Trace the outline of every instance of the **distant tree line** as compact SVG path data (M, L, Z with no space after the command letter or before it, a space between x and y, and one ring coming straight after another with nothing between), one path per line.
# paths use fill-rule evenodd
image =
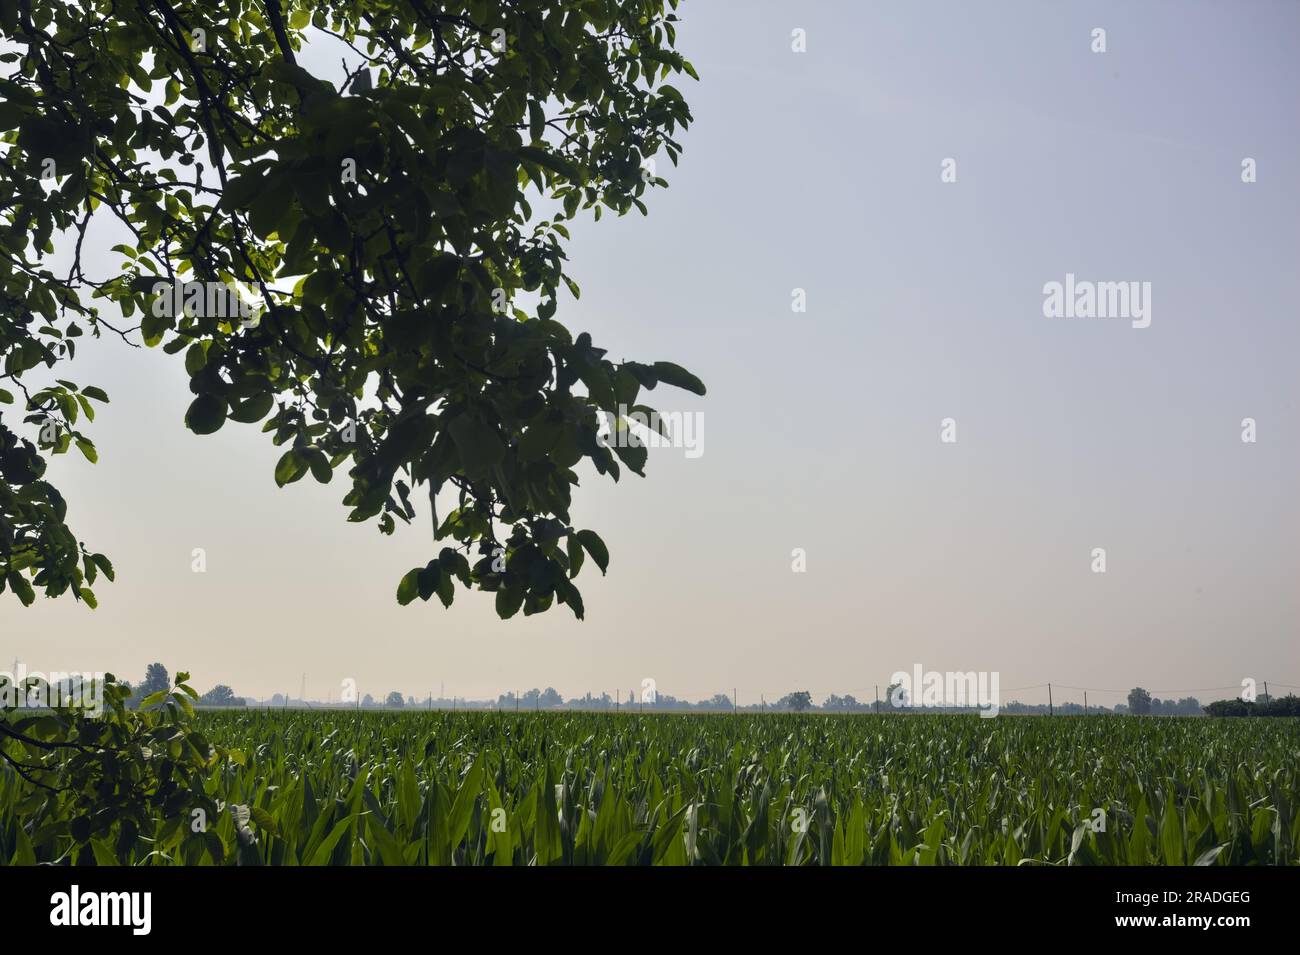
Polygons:
M1215 717L1300 717L1300 697L1293 693L1279 698L1261 697L1254 701L1247 701L1240 698L1232 700L1221 700L1212 703L1203 708L1207 715Z
M155 693L169 690L172 686L168 670L163 664L155 662L148 665L144 679L138 685L133 685L128 681L122 681L131 692L128 702L129 707L138 708L143 700ZM243 698L237 697L228 685L218 684L199 697L199 704L204 706L237 707L245 706L246 702Z
M774 701L762 701L738 707L730 695L722 692L695 703L659 692L644 700L630 689L624 701L603 692L597 696L590 693L567 700L553 687L501 694L496 701L455 701L464 708L510 710L554 710L645 709L663 711L729 712L748 711L853 713L876 712L953 712L957 707L895 706L895 685L889 685L879 701L859 701L851 694L827 696L819 707L808 690L792 691ZM1300 716L1300 698L1293 694L1277 699L1262 694L1257 700L1222 700L1203 705L1194 697L1162 700L1140 686L1130 690L1126 702L1110 707L1066 702L1058 704L1026 704L1016 700L1000 704L998 712L1017 715L1082 715L1087 714L1232 717L1251 716ZM442 709L454 701L428 699L421 701L392 690L380 702L367 693L359 704L362 708L419 709L436 705ZM161 663L149 664L144 679L132 689L130 705L137 707L145 697L171 688L169 673ZM228 685L218 684L199 697L201 706L236 707L248 705L249 701L236 695ZM269 700L272 706L308 704L277 693Z

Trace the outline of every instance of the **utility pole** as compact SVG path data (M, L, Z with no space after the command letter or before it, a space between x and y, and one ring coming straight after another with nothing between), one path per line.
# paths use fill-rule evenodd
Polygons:
M875 714L878 715L879 713L879 707L880 703L879 698L879 689L878 684L875 687Z
M1269 700L1268 687L1267 681L1264 681L1264 697L1266 702L1270 701Z
M733 687L733 715L738 714L738 688Z
M1088 715L1087 691L1085 689L1084 693L1085 711L1085 715Z
M1048 686L1049 694L1049 716L1054 715L1054 712L1052 700L1052 692L1051 685L1049 682Z

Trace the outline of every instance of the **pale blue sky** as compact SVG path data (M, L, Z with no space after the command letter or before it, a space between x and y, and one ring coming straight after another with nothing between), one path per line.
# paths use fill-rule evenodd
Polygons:
M565 610L499 623L488 596L459 593L454 607L394 604L399 575L431 554L424 519L392 538L346 523L342 482L275 489L271 472L279 453L256 428L234 425L201 439L181 425L188 392L181 360L104 341L86 349L71 377L104 386L113 398L93 427L101 464L65 457L53 465L81 537L116 560L120 582L99 587L100 610L44 600L28 611L0 598L1 668L15 655L35 669L110 669L136 679L153 659L254 696L298 689L302 671L315 698L353 677L364 691L482 697L548 683L565 695L628 689L654 677L661 691L695 699L739 686L742 703L798 689L866 695L896 669L999 670L1003 690L1043 682L1110 688L1201 689L1256 679L1300 684L1300 556L1297 254L1300 250L1300 5L1291 2L1094 4L684 0L679 45L703 79L682 84L696 116L679 170L660 164L672 187L651 197L649 215L580 226L569 253L583 299L563 302L559 318L620 357L677 360L707 381L708 398L656 391L661 409L704 411L704 456L652 451L647 480L585 477L573 517L602 534L613 552L609 577L582 575L588 620L578 624ZM1042 286L1070 272L1083 279L1152 282L1152 324L1042 317ZM939 443L942 418L957 419L958 443ZM1092 548L1107 548L1108 573L1090 572ZM208 573L190 573L193 547L207 549ZM1258 420L1258 443L1240 442L1244 416ZM1107 53L1089 52L1092 28L1107 30ZM940 183L943 158L957 159L958 182ZM807 30L807 53L790 52L791 29ZM1255 158L1259 182L1242 184L1239 165ZM808 312L791 313L793 288L807 290ZM807 549L807 573L791 573L794 547Z

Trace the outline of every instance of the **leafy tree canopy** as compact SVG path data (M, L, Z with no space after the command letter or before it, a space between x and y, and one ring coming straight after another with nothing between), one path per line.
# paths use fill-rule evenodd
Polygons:
M1151 694L1143 688L1139 687L1134 687L1128 694L1128 704L1130 712L1136 715L1145 715L1149 713L1151 709Z
M139 688L142 694L147 695L167 690L171 684L170 677L166 668L163 664L155 662L147 666L145 677Z
M812 703L811 694L809 690L791 692L787 694L778 701L777 708L792 710L796 712L801 712L811 707Z
M30 715L9 712L0 704L0 771L11 770L25 784L17 815L31 822L16 825L11 863L30 865L56 858L66 863L110 865L131 863L142 845L149 845L149 854L194 865L205 859L220 863L227 858L226 846L215 826L194 826L195 819L218 821L222 809L208 793L206 784L213 772L230 768L232 758L243 764L244 756L214 745L192 726L196 694L187 683L188 674L178 673L176 685L166 685L143 701L144 710L127 707L128 688L109 675L101 686L102 713L77 705L61 705ZM232 856L248 861L248 840L241 833ZM71 853L60 849L71 842Z
M233 691L228 685L218 684L199 697L199 704L213 706L244 706L244 701L235 695Z
M255 0L239 3L2 0L0 9L0 251L0 396L36 434L22 438L10 410L0 422L0 583L29 605L37 588L95 603L91 585L113 567L72 535L62 495L44 478L47 456L76 448L94 462L97 449L78 427L108 395L63 378L33 391L23 380L34 369L58 369L75 355L78 337L108 333L183 356L192 391L184 421L197 435L256 422L284 452L274 470L277 484L346 475L348 520L375 521L384 534L416 517L415 499L427 498L439 554L401 579L397 599L452 602L457 584L494 592L500 616L545 611L557 601L584 615L574 579L588 556L605 572L610 557L600 537L569 520L575 468L584 458L616 481L623 469L643 475L647 449L601 440L601 417L644 408L642 393L662 383L704 394L700 380L673 362L611 361L586 332L575 336L556 320L561 286L580 292L564 269L568 225L582 210L645 213L644 192L665 182L647 169L660 153L676 164L690 109L669 77L695 70L674 50L677 0ZM297 61L305 41L327 34L350 46L363 63L338 85L314 76ZM82 262L82 241L98 216L129 235L117 273L97 276ZM57 239L72 260L65 275L48 265ZM444 489L456 502L439 515L435 496Z

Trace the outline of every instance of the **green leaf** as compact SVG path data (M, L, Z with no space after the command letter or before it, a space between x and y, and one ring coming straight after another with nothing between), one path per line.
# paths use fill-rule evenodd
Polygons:
M229 414L230 419L242 423L254 423L263 419L272 409L274 402L273 396L269 393L262 393L248 398L236 404Z
M608 551L602 539L592 530L581 530L576 533L577 538L588 554L596 563L604 576L607 569L609 560Z
M217 432L224 424L228 407L224 399L211 394L204 394L198 396L190 405L185 416L185 425L196 434L205 435Z
M329 863L335 847L352 822L351 816L339 821L330 832L328 836L318 845L307 864L311 866L325 866Z
M306 474L309 468L309 462L301 449L295 447L286 452L279 460L275 468L274 477L277 485L282 487L298 480Z
M503 587L496 592L495 607L497 615L502 619L508 619L514 616L521 608L524 598L524 593L521 589Z
M119 863L110 846L103 840L96 839L90 842L94 858L97 866L104 867L117 867Z
M659 381L681 388L701 396L706 395L706 389L703 383L697 377L678 365L668 362L659 361L654 363L652 368Z
M311 448L305 452L309 468L314 478L321 484L328 484L332 478L333 472L329 459L322 451L316 448Z
M420 593L419 579L425 568L414 568L402 577L397 589L397 600L400 605L405 606L413 602Z
M260 806L251 806L250 811L251 817L260 829L269 834L275 836L280 836L281 834L273 816Z
M474 805L483 790L483 756L481 752L463 778L451 810L448 821L449 843L453 850L463 841L468 830Z
M578 182L583 178L580 168L569 160L544 148L524 146L516 150L519 156L538 165L571 181Z
M109 560L105 555L96 553L91 555L90 559L111 582L115 580L115 574L113 566Z
M260 193L265 185L265 177L259 173L249 173L228 180L222 194L220 207L227 210L234 210L246 208Z
M5 578L9 587L19 599L24 606L31 606L35 599L34 590L26 578L18 572L9 572Z
M1175 866L1185 865L1183 838L1183 829L1177 808L1172 797L1168 796L1166 803L1160 833L1162 851L1166 865Z
M206 351L202 343L196 342L190 346L185 355L185 366L187 373L193 376L197 375L205 367L207 360Z
M418 593L421 600L428 601L438 590L442 576L442 569L436 558L418 571Z
M1225 849L1229 848L1232 843L1222 843L1205 851L1198 856L1193 864L1198 867L1215 865L1219 857Z
M437 587L437 594L444 607L449 607L454 600L455 588L454 578L450 575L445 573L440 576Z
M566 552L569 562L569 578L576 578L584 562L584 549L575 534L568 534L566 540Z
M473 418L463 415L452 419L448 427L461 458L466 473L475 476L487 476L503 458L506 450L505 445L496 429Z
M10 860L10 866L33 866L37 864L37 859L30 840L21 821L15 821L13 828L15 834L14 841L15 847Z

